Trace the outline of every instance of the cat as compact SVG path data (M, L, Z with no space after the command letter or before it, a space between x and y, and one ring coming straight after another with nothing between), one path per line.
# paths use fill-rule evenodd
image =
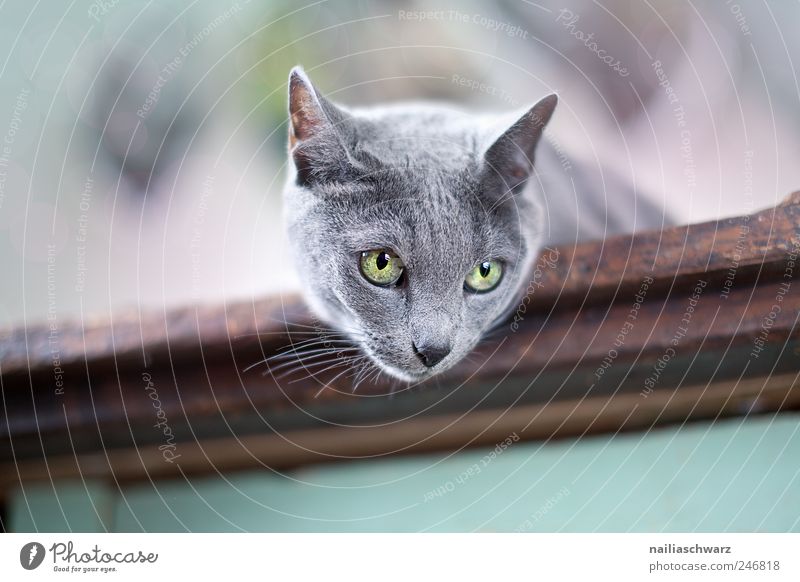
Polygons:
M338 106L318 92L300 66L293 68L289 77L289 173L284 192L284 212L289 242L306 301L315 314L358 348L362 362L398 379L415 383L447 370L472 351L485 334L507 318L518 301L532 264L543 246L647 228L660 228L670 222L665 213L609 174L565 172L564 152L541 137L559 102L556 93L544 97L523 113L513 115L474 115L437 104L400 104L358 109ZM606 191L616 197L612 203L605 199Z

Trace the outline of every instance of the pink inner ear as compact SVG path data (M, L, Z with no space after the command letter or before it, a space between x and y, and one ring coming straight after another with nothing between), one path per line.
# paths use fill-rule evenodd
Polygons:
M290 96L289 103L291 122L291 137L294 146L294 140L306 140L321 128L324 122L324 116L317 101L312 89L298 76L293 76L290 83Z
M291 115L292 127L292 131L295 138L299 140L304 140L309 138L319 128L321 124L320 120L309 107L308 105L293 106Z

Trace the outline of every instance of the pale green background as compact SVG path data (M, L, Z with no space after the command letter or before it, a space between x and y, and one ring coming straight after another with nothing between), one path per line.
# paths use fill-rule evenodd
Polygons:
M541 531L673 532L764 531L800 531L800 414L783 414L773 417L703 423L633 434L565 440L548 444L516 442L479 472L458 485L457 477L486 454L486 450L470 450L452 456L432 455L377 461L347 462L311 467L281 477L266 470L120 488L77 482L29 487L14 494L10 518L11 531L276 531L280 532L339 531ZM443 486L452 490L425 502L426 493ZM561 498L543 511L549 500L561 492Z

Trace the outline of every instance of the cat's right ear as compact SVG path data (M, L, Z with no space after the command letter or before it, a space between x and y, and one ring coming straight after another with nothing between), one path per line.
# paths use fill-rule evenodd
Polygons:
M301 67L293 67L289 77L289 149L297 171L297 180L300 185L309 186L318 181L329 181L347 179L342 174L346 173L351 166L350 157L342 139L343 126L347 123L348 115L317 92Z
M499 180L501 191L514 193L526 182L533 172L535 151L545 127L551 118L558 101L556 93L543 98L524 114L509 128L493 142L484 155L485 169L485 179Z

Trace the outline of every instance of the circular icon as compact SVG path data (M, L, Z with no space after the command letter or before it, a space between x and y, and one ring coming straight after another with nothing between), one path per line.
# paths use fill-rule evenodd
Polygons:
M41 565L45 557L45 549L43 545L37 542L29 542L23 546L20 552L20 562L23 568L27 570L32 570Z

